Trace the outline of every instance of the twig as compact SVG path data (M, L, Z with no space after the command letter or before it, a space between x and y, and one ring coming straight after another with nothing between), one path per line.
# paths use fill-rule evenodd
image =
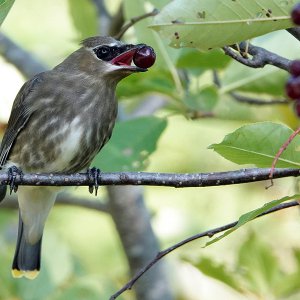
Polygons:
M283 152L297 135L300 133L300 127L293 132L285 143L281 146L279 150L276 154L274 159L272 163L271 170L269 176L270 180L271 178L271 183L270 185L266 187L266 189L271 188L269 187L273 186L273 176L276 164L277 164L278 160Z
M262 100L257 98L248 97L235 92L230 92L230 95L237 101L242 103L246 103L252 105L284 105L290 103L290 101L283 99Z
M222 48L224 50L225 54L231 57L237 61L249 67L254 68L262 68L266 65L272 65L284 70L289 71L289 66L291 62L290 60L278 55L263 48L253 45L249 43L248 46L248 52L253 58L246 58L241 55L240 52L233 50L236 48L234 45L230 46L226 46ZM244 42L239 44L240 51L244 52L248 45Z
M174 245L159 252L153 260L152 260L143 268L127 283L118 291L110 297L110 300L114 300L124 292L131 289L138 279L153 266L166 255L175 250L186 244L203 237L207 237L211 238L216 234L227 230L237 225L239 221L236 221L220 227L219 227L197 234L177 243ZM269 214L276 212L280 210L300 205L297 201L293 201L288 203L284 203L274 207L258 215L255 219L263 216Z
M8 62L13 64L25 77L29 78L33 76L38 73L43 72L48 68L40 61L29 52L25 50L18 45L8 37L2 33L0 33L0 55L4 57Z
M65 193L63 193L58 195L56 202L56 204L63 205L75 206L107 213L108 212L108 208L106 204L100 201L98 200L100 199L95 200L91 200L87 198L82 198L74 197L73 195ZM0 208L3 209L16 209L18 208L17 197L15 196L6 196L2 203L1 201Z
M144 14L145 15L138 16L133 18L126 24L122 27L120 32L114 37L117 39L121 39L122 37L128 29L138 22L146 18L154 16L158 14L159 12L159 10L158 9L154 9L152 12Z
M178 174L170 173L127 172L101 173L98 177L98 181L100 185L134 185L167 186L178 188L191 187L203 187L229 185L268 180L271 169L269 168L253 168L251 169L242 169L234 171L207 173ZM15 185L46 186L91 186L95 181L85 173L67 174L28 174L17 175L15 181ZM292 176L296 177L300 176L300 169L283 168L273 169L272 177L277 178L288 177ZM8 184L9 177L7 173L0 173L0 185L4 185Z

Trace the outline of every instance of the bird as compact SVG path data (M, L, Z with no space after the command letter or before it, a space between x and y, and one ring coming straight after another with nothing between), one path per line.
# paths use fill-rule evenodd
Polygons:
M0 148L0 168L4 171L11 173L17 170L21 172L40 173L69 173L80 172L88 169L92 160L101 149L110 139L117 115L117 102L115 94L117 84L124 78L134 73L147 71L147 69L133 64L134 54L146 44L133 45L125 43L108 36L94 36L82 41L79 49L72 53L64 60L51 70L37 74L22 86L14 101L6 130L3 137ZM42 237L46 220L58 194L63 187L37 186L18 186L19 220L17 243L12 265L12 276L16 278L24 277L30 279L36 278L40 270ZM3 199L6 186L1 185L0 194Z

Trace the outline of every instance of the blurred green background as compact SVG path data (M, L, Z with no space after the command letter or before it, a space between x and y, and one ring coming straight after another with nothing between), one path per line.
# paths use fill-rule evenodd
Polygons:
M210 144L220 142L224 136L246 123L265 120L280 121L294 128L298 123L290 106L252 106L234 101L229 95L230 91L243 91L261 98L282 97L286 74L274 68L250 70L231 61L218 51L203 55L195 50L176 50L168 48L147 26L147 21L142 21L125 35L126 40L140 43L146 42L154 47L158 54L157 64L144 76L126 78L118 88L118 95L125 111L130 114L146 97L161 97L166 102L165 106L155 112L155 116L167 120L167 126L157 142L157 149L146 159L144 170L151 172L177 172L184 173L234 170L240 168L207 149ZM298 232L300 228L298 209L288 209L252 222L227 238L206 248L202 248L206 240L195 241L168 255L166 272L176 299L188 300L219 299L299 299L300 295L300 238ZM10 269L16 240L18 212L4 207L0 210L0 299L46 300L71 299L106 299L128 279L128 266L116 230L109 214L77 207L56 205L50 215L44 232L42 267L41 275L34 281L12 279ZM236 220L241 214L256 208L269 201L295 193L297 182L294 178L278 179L272 188L265 190L266 182L220 187L175 189L162 187L145 187L145 200L152 217L152 223L162 249L196 233ZM96 10L91 1L43 0L17 1L13 6L1 28L4 33L51 68L78 47L78 42L83 38L97 33ZM14 98L25 79L13 66L0 57L0 122L5 125ZM255 39L256 43L280 54L293 57L298 54L297 43L284 31ZM124 1L125 19L140 13L139 8L147 9L168 1ZM212 81L211 68L218 68L222 84L221 90L217 90ZM99 199L89 195L85 187L70 190L77 197L89 198L95 201ZM111 0L106 2L109 12L114 15L122 1ZM173 73L176 67L189 75L189 82L183 80L184 72ZM133 299L133 292L127 292L119 299ZM195 112L212 117L191 119ZM102 187L99 198L106 199L105 189Z

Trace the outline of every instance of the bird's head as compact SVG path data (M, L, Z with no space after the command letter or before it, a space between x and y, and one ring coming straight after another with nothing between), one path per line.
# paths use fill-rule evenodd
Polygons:
M74 55L77 62L77 68L84 72L98 76L110 77L119 80L135 72L143 72L147 71L147 68L143 68L135 65L133 62L133 58L135 54L140 48L146 46L142 44L135 45L131 44L127 44L110 37L104 37L99 36L88 38L82 41L82 48L75 52L70 57L74 63Z

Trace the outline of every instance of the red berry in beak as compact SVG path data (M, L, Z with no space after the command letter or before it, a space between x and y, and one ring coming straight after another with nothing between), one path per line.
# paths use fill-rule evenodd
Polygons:
M133 57L133 61L136 66L142 68L146 68L144 69L151 67L154 63L156 59L156 55L153 48L149 46L143 46L136 51Z

